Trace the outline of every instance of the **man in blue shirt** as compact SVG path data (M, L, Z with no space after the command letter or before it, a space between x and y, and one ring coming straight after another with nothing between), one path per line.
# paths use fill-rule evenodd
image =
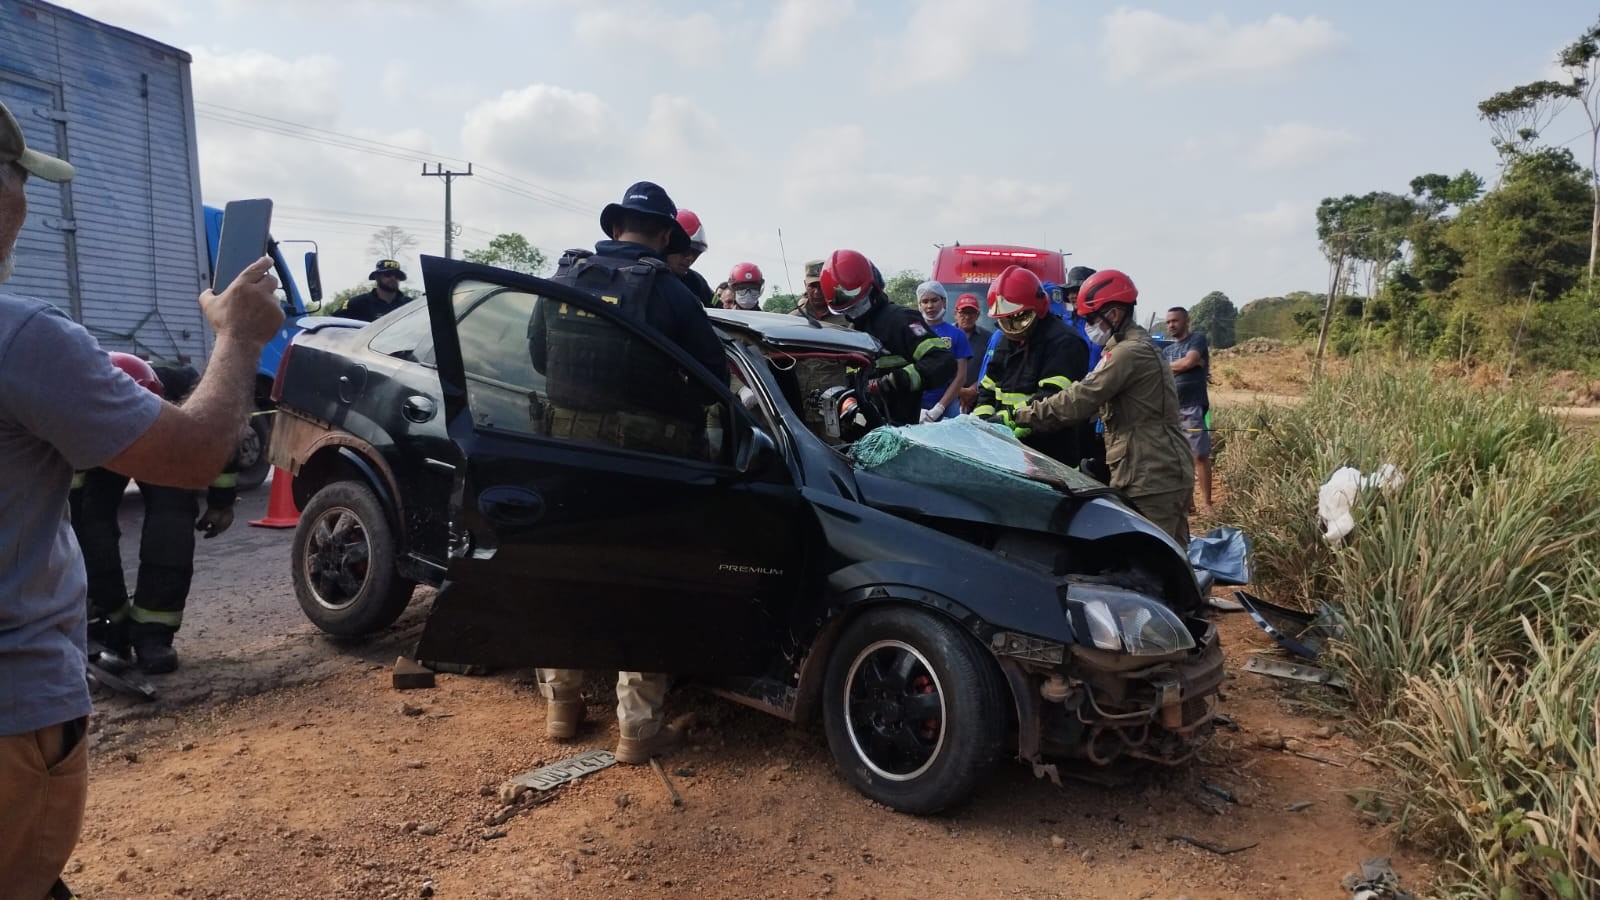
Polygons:
M967 368L972 365L972 352L965 333L959 327L944 320L947 303L947 292L943 285L934 281L925 281L917 287L918 304L926 324L935 334L945 339L957 361L957 372L948 383L929 388L923 393L921 422L926 423L954 417L960 414L960 406L956 401L957 394L966 383Z
M1171 367L1176 385L1180 409L1180 422L1194 454L1197 480L1201 489L1202 511L1208 513L1212 510L1212 469L1211 462L1212 442L1209 423L1209 400L1208 393L1209 349L1205 334L1191 331L1188 311L1182 307L1174 307L1167 312L1165 320L1167 335L1171 342L1162 348L1163 355Z

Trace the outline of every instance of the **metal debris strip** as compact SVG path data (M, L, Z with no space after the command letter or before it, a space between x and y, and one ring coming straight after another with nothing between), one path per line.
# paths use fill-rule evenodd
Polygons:
M1348 689L1345 680L1338 674L1318 667L1268 658L1258 654L1250 657L1245 666L1245 670L1267 676L1327 685L1342 690Z
M668 792L672 806L680 808L683 804L683 800L658 759L651 757L650 764L665 786Z
M1240 846L1228 848L1188 836L1174 834L1165 836L1167 840L1181 842L1215 854L1225 856L1251 849L1259 845L1259 840Z
M616 763L613 753L605 749L594 749L578 755L514 777L507 783L542 791L547 790L610 767Z

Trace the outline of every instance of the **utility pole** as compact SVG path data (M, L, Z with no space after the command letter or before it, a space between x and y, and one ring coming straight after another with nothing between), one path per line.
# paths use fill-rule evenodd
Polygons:
M472 176L472 163L469 162L466 172L449 171L444 169L442 165L436 163L434 171L429 171L426 163L423 164L421 175L429 177L441 177L444 181L445 193L444 255L446 259L452 258L453 223L452 218L452 183L455 178Z

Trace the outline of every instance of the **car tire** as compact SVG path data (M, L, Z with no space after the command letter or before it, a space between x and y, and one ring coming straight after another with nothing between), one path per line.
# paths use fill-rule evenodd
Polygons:
M341 636L358 636L374 633L393 623L407 607L416 583L401 578L395 569L396 543L385 512L370 487L354 481L340 480L322 487L307 504L294 531L291 553L293 581L297 600L310 621L326 633Z
M1000 755L1006 721L1004 688L992 657L971 637L950 622L932 614L908 608L888 608L867 613L850 625L830 655L824 685L823 712L828 745L846 779L865 795L898 811L915 814L935 814L966 799Z
M260 486L265 480L270 469L269 448L271 429L271 417L263 415L252 415L242 432L237 454L238 468L236 486L239 491L249 490Z

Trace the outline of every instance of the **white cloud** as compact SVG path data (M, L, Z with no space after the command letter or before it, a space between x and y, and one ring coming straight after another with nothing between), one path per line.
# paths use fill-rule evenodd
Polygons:
M903 33L891 41L879 42L872 74L874 87L882 91L894 91L958 81L972 71L982 53L1012 60L1025 55L1030 46L1032 0L993 0L985 5L976 5L969 0L918 0Z
M467 157L501 167L546 175L570 176L602 167L625 141L614 110L594 94L537 83L520 89L510 90L469 110L464 117L462 143Z
M1239 216L1240 222L1246 229L1268 235L1282 235L1299 231L1310 230L1314 216L1311 208L1304 204L1282 199L1269 209L1245 212Z
M576 35L581 42L595 49L614 50L619 47L663 48L684 65L699 67L711 64L717 55L726 52L724 30L718 18L706 12L698 12L685 16L659 10L647 4L634 2L618 5L599 6L593 3L575 15L574 26Z
M332 56L318 55L292 59L283 59L261 51L249 50L231 54L198 48L191 51L193 59L192 75L196 100L291 121L326 127L337 119L341 108L339 66Z
M71 0L62 4L74 11L106 23L138 32L156 31L181 25L189 19L188 15L182 8L182 0Z
M1164 87L1201 79L1268 72L1286 68L1327 53L1341 46L1346 38L1331 23L1314 15L1298 20L1278 13L1256 22L1234 24L1219 14L1203 22L1184 22L1153 11L1123 7L1103 18L1104 35L1102 42L1109 76L1115 80L1136 80Z
M759 64L766 69L777 69L793 66L804 62L812 42L818 34L850 18L855 12L855 0L781 0L766 27Z
M1280 170L1310 167L1322 162L1360 143L1359 137L1344 129L1325 128L1301 122L1288 122L1265 127L1261 138L1252 150L1250 161L1255 168Z
M697 161L703 163L723 149L724 139L714 118L688 98L670 95L658 95L651 100L648 116L641 142L646 160L658 160L662 157L692 163Z

